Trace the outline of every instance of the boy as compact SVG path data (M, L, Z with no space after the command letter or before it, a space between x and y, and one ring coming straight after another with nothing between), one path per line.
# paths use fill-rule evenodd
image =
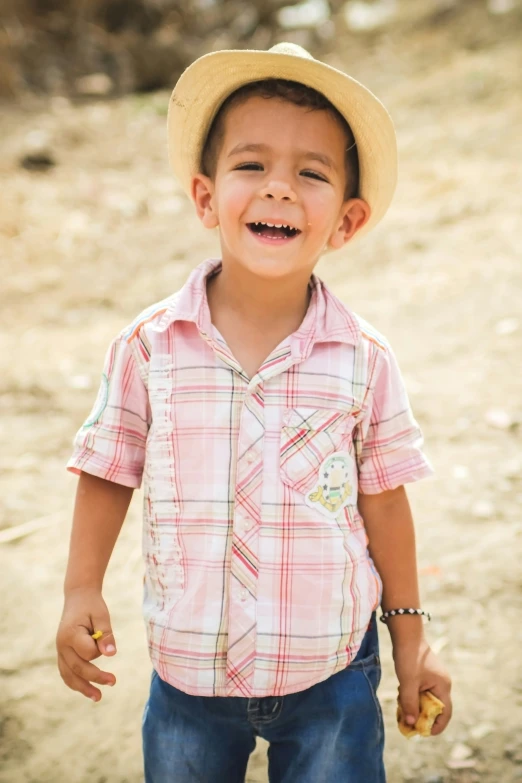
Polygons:
M114 685L114 676L89 663L96 657L116 653L109 616L101 594L104 573L134 490L144 477L145 620L154 672L143 727L146 783L241 783L257 734L269 740L269 772L272 783L384 782L382 717L376 694L380 676L375 611L380 604L391 633L401 706L411 725L419 715L419 693L429 689L446 704L432 732L439 734L451 718L450 680L424 639L417 583L413 524L403 484L431 474L392 351L381 336L344 307L312 273L323 250L341 247L376 224L389 206L396 180L395 134L387 112L372 94L348 76L317 61L299 47L282 43L268 52L218 52L199 59L182 75L173 93L169 115L170 159L205 228L219 227L222 259L200 265L180 292L146 311L111 344L96 407L78 434L69 468L80 475L65 588L65 606L57 641L61 674L67 685L98 702L102 692L91 683Z

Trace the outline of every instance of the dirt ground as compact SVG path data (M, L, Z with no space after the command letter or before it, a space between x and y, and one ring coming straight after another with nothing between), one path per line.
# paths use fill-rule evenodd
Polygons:
M522 643L519 582L522 522L521 384L522 328L522 199L520 181L522 151L521 40L504 20L500 32L457 19L356 40L341 32L328 60L361 78L384 99L396 121L401 157L401 179L395 203L383 224L371 236L320 262L320 274L347 303L389 337L398 356L437 477L410 488L416 521L423 602L435 615L427 634L453 675L455 711L452 723L439 739L405 741L393 725L396 685L385 628L381 634L384 672L380 693L386 718L388 783L508 783L522 779L520 647ZM76 479L63 471L74 433L92 406L106 347L113 336L143 308L180 287L193 265L217 252L216 239L201 229L168 170L164 129L167 92L103 103L71 104L61 97L0 108L0 320L0 571L1 617L0 782L7 783L140 783L141 777L140 723L150 672L141 617L140 497L138 492L109 568L105 589L120 652L110 664L119 681L98 706L65 689L55 667L54 636L61 608L61 589ZM44 136L57 164L44 174L20 168L19 158L34 141L34 130ZM267 781L263 746L251 760L248 782Z

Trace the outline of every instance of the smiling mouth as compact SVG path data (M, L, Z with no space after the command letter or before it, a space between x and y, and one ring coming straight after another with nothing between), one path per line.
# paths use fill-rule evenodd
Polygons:
M275 224L263 222L253 222L246 225L252 233L265 239L282 240L292 239L302 232L298 229L286 224Z

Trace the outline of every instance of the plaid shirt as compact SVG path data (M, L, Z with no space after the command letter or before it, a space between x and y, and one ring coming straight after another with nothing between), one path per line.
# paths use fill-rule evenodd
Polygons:
M312 278L312 298L302 326L274 350L253 378L248 379L211 322L206 295L206 279L220 264L209 260L196 269L180 292L147 310L113 342L108 352L100 391L92 413L78 433L68 468L77 473L83 471L136 489L144 481L143 551L145 562L144 612L152 662L162 679L187 693L205 696L258 697L291 693L306 689L346 667L356 655L372 614L380 602L382 584L369 555L363 521L357 510L357 492L378 493L432 474L392 351L380 335L350 311L316 278Z

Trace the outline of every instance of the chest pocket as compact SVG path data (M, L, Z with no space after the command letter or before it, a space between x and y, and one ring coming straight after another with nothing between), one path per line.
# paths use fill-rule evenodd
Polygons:
M280 447L280 468L282 481L300 492L304 492L314 484L321 464L333 453L339 451L352 451L352 435L356 422L356 410L350 413L335 410L298 407L284 411Z

